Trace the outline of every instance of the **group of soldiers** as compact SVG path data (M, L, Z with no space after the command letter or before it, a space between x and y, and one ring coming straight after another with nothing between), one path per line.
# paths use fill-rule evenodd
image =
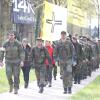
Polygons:
M61 34L61 39L58 41L54 42L55 46L54 56L56 59L56 61L58 61L60 65L60 72L61 78L63 81L64 94L68 93L72 93L72 87L73 83L76 84L80 84L81 82L81 80L85 79L89 76L91 76L92 72L99 68L100 56L100 40L96 41L97 40L93 40L84 36L82 36L78 37L77 34L66 36L66 32L62 31ZM74 79L74 83L73 81Z
M25 88L28 87L29 78L29 74L31 63L33 63L37 80L37 85L39 88L39 93L43 93L44 89L48 80L49 84L50 82L49 87L51 87L52 79L52 71L54 68L54 78L56 81L57 67L56 63L57 61L60 67L60 78L62 79L63 83L64 94L71 93L72 93L73 80L74 80L74 84L80 84L82 80L87 78L87 76L91 76L92 72L99 68L100 50L100 40L97 42L88 38L84 36L82 36L78 37L74 35L72 37L71 35L67 36L67 32L63 31L61 33L61 39L52 43L52 45L51 45L49 40L47 43L47 48L44 46L42 38L37 38L36 44L37 45L32 48L29 47L29 46L26 48L27 45L23 46L25 47L23 49L22 43L15 39L15 36L13 32L9 32L8 38L6 42L5 42L3 46L4 50L1 52L0 53L0 65L2 65L2 62L5 56L5 61L6 67L5 65L6 71L6 73L10 88L9 92L12 92L14 87L14 93L17 94L18 92L20 80L19 82L20 68L21 65L23 71L25 84ZM14 80L12 79L12 75L14 76ZM26 42L25 38L24 40L23 39L24 43ZM29 67L28 69L26 68Z

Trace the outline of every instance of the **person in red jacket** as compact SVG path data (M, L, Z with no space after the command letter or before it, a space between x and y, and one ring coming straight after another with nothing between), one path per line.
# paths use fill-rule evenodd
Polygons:
M46 40L45 42L45 46L47 49L51 58L52 62L52 66L49 66L49 64L47 58L45 62L46 66L46 80L49 84L49 87L53 86L52 85L52 69L54 64L55 66L55 62L53 58L53 48L51 44L51 42Z

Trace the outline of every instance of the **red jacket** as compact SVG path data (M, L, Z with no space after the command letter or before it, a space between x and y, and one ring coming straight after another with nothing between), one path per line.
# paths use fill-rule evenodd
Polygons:
M53 56L53 52L54 50L52 46L46 46L47 49L51 58L52 62L52 64L56 64L55 63ZM47 66L49 64L47 58L45 62L46 64Z

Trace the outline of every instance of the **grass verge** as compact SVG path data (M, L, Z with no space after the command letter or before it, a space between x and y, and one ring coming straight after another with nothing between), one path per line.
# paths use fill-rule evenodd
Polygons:
M70 100L100 100L100 76L98 76L94 81L84 88L77 93L72 96Z
M9 87L8 82L6 77L5 68L1 68L3 69L0 69L0 93L1 93L5 92L9 90ZM34 69L31 69L30 74L30 82L31 82L36 79L34 71ZM23 76L22 72L21 70L20 77L20 86L24 85Z

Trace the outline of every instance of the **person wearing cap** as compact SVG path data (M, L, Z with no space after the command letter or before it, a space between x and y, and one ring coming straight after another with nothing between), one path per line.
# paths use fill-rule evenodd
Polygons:
M72 37L73 47L74 45L73 52L73 66L72 64L73 68L73 74L74 80L74 84L80 84L81 78L81 66L83 59L83 54L82 47L80 43L78 43L77 38L78 37L74 36Z
M25 53L24 65L21 67L22 69L24 80L24 88L27 88L29 83L29 75L31 67L31 47L28 43L27 37L26 39L25 37L22 41L22 46Z
M67 32L63 31L61 33L61 38L57 44L54 51L54 57L56 62L58 58L59 60L60 66L62 70L62 77L64 92L64 94L69 93L73 92L72 91L72 84L73 80L72 75L72 55L73 49L71 41L66 39L66 33Z
M49 54L47 50L43 45L43 42L41 38L39 38L41 37L37 38L36 45L32 50L32 60L34 64L35 68L35 72L37 80L37 84L39 88L39 93L43 93L46 82L45 79L46 71L45 60L48 59L49 66L53 65L52 64L52 62Z
M15 36L13 31L11 31L8 33L8 37L7 41L3 44L3 47L5 50L3 54L0 58L1 64L5 55L5 62L6 74L10 88L9 92L12 92L13 90L14 87L14 94L17 94L18 93L19 85L20 80L19 82L20 68L20 66L23 66L24 57L24 53L20 42L14 38L16 37ZM13 77L15 78L12 78Z

